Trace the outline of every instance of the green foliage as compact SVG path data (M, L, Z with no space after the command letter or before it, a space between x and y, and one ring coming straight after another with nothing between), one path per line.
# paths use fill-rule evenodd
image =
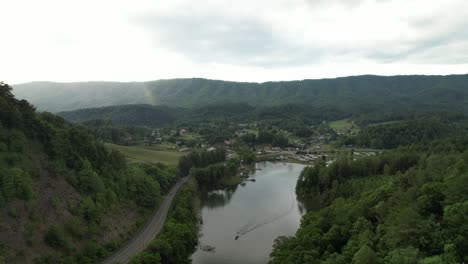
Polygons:
M0 186L0 208L3 213L0 218L9 215L20 220L18 227L12 228L6 223L8 234L13 233L26 240L31 249L31 256L38 256L34 261L38 263L97 263L109 253L103 245L109 242L98 238L105 228L103 219L132 206L142 214L154 210L161 200L161 184L165 193L178 178L178 171L173 168L157 165L127 165L124 156L116 151L109 150L92 135L90 131L80 126L70 124L62 118L46 112L36 113L34 107L24 100L17 100L11 93L11 88L7 85L0 87ZM50 247L48 250L38 249L34 239L37 233L44 238L45 244ZM25 224L22 217L39 208L39 216L29 219L31 223ZM17 262L19 256L7 252L7 262ZM33 190L40 190L48 193L34 193ZM50 204L53 210L43 206ZM20 204L16 199L27 201Z
M129 181L127 182L128 194L129 197L135 200L136 204L142 207L149 208L153 208L159 203L161 198L160 189L159 183L153 178L145 173L143 169L137 166L130 166L127 171Z
M159 254L157 253L143 252L139 254L131 258L132 259L128 262L131 264L161 264L161 258Z
M390 252L389 252L384 261L385 264L410 264L417 263L419 258L419 250L413 247L407 247L409 248L397 249Z
M85 220L90 224L99 223L101 220L102 215L103 211L100 204L99 203L95 203L94 200L89 197L86 197L80 204L79 209L80 215L82 215Z
M195 178L200 187L210 189L222 188L226 183L224 182L227 178L236 176L239 166L239 162L238 158L225 161L226 156L226 152L224 148L220 148L210 151L203 150L193 152L186 156L182 157L179 161L179 168L182 175L188 175ZM254 159L256 156L250 156L250 151L247 147L242 153L246 158Z
M74 237L78 239L82 239L84 236L86 232L86 227L82 221L81 218L74 216L76 217L72 217L66 225L66 231L72 235Z
M373 250L366 245L363 245L356 253L353 257L351 264L377 264L378 262L377 256Z
M289 143L287 137L280 133L275 133L267 131L261 130L260 130L257 137L253 134L248 134L242 137L241 140L248 144L271 144L272 146L279 147L287 147Z
M237 144L237 142L234 148L235 151L238 155L243 164L251 164L255 163L256 159L256 155L254 151L251 148L244 144Z
M91 131L91 132L96 138L105 142L110 143L121 145L134 145L136 142L143 141L146 139L150 139L154 140L154 136L153 138L152 135L153 130L145 127L141 127L130 125L125 124L130 123L134 120L139 120L138 114L132 118L132 120L126 123L122 121L124 125L118 125L106 120L96 120L86 121L81 124ZM74 120L72 117L67 119L74 122L79 122L79 120ZM66 118L68 116L63 116Z
M2 174L2 193L5 198L6 199L10 199L15 196L16 192L15 183L15 179L13 174L9 173L9 171L4 171Z
M232 175L228 167L223 164L217 164L215 165L210 165L204 168L197 168L195 167L191 169L189 175L197 180L197 183L205 188L214 189L218 187L222 187L221 182L224 179L229 176L236 176Z
M164 165L164 164L159 163L155 165L145 164L140 164L139 167L148 175L159 183L162 193L167 193L173 185L177 182L179 173L177 169L173 167Z
M70 242L67 239L65 233L58 226L52 225L49 229L44 239L45 243L50 246L57 249L68 250L70 250L71 244L70 246Z
M33 196L32 185L31 179L28 173L19 168L13 168L9 169L0 169L0 181L1 193L5 200L9 200L15 198L26 200L30 200Z
M405 172L419 161L419 156L411 151L396 151L394 152L388 152L381 155L356 159L345 157L340 158L328 166L322 161L317 162L314 166L305 168L301 173L296 188L296 193L304 198L324 194L330 194L329 189L350 179L375 175L388 174L394 174L398 172ZM348 196L353 194L351 189L343 186L342 190L339 186L342 195Z
M198 204L196 184L194 180L190 180L181 188L174 201L173 209L171 211L161 233L153 240L145 251L136 255L131 258L129 263L134 264L159 263L170 264L179 264L190 263L189 257L193 252L198 240Z
M233 82L194 78L186 79L161 80L142 83L121 83L97 82L75 83L54 83L40 82L18 85L15 89L15 93L23 98L34 99L33 103L43 110L54 111L60 111L101 106L106 105L139 104L143 103L190 107L212 104L245 103L255 106L275 106L283 104L296 105L305 104L314 106L312 112L324 115L336 112L341 112L347 115L335 119L340 119L351 116L388 113L425 112L434 110L468 112L468 107L466 83L468 75L434 76L395 76L391 77L366 75L342 78L280 82L251 83ZM285 107L276 112L284 112ZM266 113L273 112L270 108ZM97 95L96 90L101 91Z
M89 161L85 160L83 163L82 167L77 176L78 182L78 188L86 194L98 194L103 192L105 188L102 180L98 175L93 169Z
M463 134L464 129L457 129L455 123L435 117L429 118L422 118L397 122L393 122L366 126L359 132L357 136L353 137L347 139L346 144L354 144L361 146L383 149L398 148L396 147L420 143L424 143L426 144L434 140L443 138L455 134Z
M461 263L467 261L468 235L467 223L468 211L468 193L462 184L468 180L467 170L463 169L468 164L465 158L468 142L466 138L452 139L390 151L373 157L360 158L355 160L340 159L328 166L320 164L304 169L298 181L297 191L300 196L310 199L319 199L321 205L319 209L309 211L303 218L300 228L294 237L277 239L274 246L271 263Z
M136 104L138 105L127 105L111 106L96 108L81 109L76 111L62 112L58 113L58 115L63 117L68 120L74 122L80 122L96 120L105 120L117 125L140 126L160 127L174 122L176 109L163 106L158 106L142 105ZM106 129L101 125L106 125L99 121L94 121L93 124L97 129L100 126L102 132L111 133L111 138L116 139L117 135L115 134L126 130L118 130Z
M207 150L193 152L188 155L184 156L179 159L179 168L181 175L185 176L189 174L191 167L198 168L202 168L207 166L213 164L225 161L226 152L224 148L219 148L213 151L205 151Z

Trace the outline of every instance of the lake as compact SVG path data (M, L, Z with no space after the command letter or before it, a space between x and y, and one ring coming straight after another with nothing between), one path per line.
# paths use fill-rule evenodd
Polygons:
M255 165L262 170L257 170L250 176L257 181L253 182L248 181L245 186L238 185L232 188L220 191L202 192L202 205L201 214L203 222L201 226L201 235L199 242L201 246L215 247L213 252L204 251L199 248L192 256L192 264L210 264L267 263L276 237L284 235L294 235L299 227L301 218L305 211L302 204L296 200L295 188L298 177L304 166L300 164L276 162L262 162Z

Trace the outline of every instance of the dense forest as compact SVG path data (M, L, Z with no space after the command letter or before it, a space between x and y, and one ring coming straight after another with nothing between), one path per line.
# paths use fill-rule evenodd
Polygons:
M146 139L150 139L154 140L153 130L149 128L140 126L122 125L117 125L107 120L92 120L81 123L81 124L94 135L97 139L107 143L111 143L121 145L131 145L135 143L133 142L143 141Z
M113 105L136 104L166 105L184 107L197 107L212 104L235 103L245 103L255 106L259 105L270 106L285 104L306 104L315 108L324 108L327 113L341 112L349 115L370 114L387 114L397 111L401 113L408 112L451 111L468 113L468 75L430 76L394 76L390 77L366 75L331 79L254 83L233 82L192 78L194 79L180 79L164 80L136 83L89 82L83 83L66 83L34 82L15 86L15 93L18 97L29 100L41 110L55 112Z
M358 159L342 158L328 166L321 162L304 170L298 181L296 193L304 200L314 200L318 205L304 216L300 228L294 237L280 237L276 239L270 263L335 263L380 263L391 264L418 263L422 264L437 263L460 263L468 261L468 137L454 138L387 151L380 155Z
M103 107L98 108L82 109L74 111L62 112L56 114L72 122L81 122L95 120L107 120L116 125L144 126L155 127L160 127L174 122L176 118L176 114L180 109L161 106L155 106L143 104L139 105L123 105Z
M247 144L253 145L256 144L269 144L275 147L287 147L288 145L288 138L284 135L280 133L275 133L263 130L259 130L258 135L251 133L249 133L241 137L241 140Z
M226 152L224 148L220 148L210 151L205 151L207 150L193 152L179 159L179 168L180 172L191 177L194 177L199 187L203 189L215 189L224 187L228 178L236 176L238 172L240 160L237 157L226 161ZM239 150L240 158L249 155L241 148Z
M204 168L210 165L220 163L225 161L226 157L226 152L224 148L219 148L212 151L202 150L193 152L187 155L180 158L179 163L179 168L181 175L185 175L185 176L189 174L192 168Z
M463 116L457 116L455 120L452 118L443 118L439 116L433 116L431 117L424 117L406 120L398 120L381 123L372 124L364 126L357 135L346 138L343 143L347 145L354 145L379 149L388 149L395 148L402 146L420 143L429 143L437 139L463 135L468 132L468 124Z
M275 106L254 106L243 103L227 103L223 104L211 104L199 107L191 108L180 108L164 106L140 105L119 105L106 107L82 109L56 113L71 122L80 123L92 122L96 120L103 120L108 121L115 125L139 126L154 127L163 127L175 124L186 124L192 126L196 126L198 122L211 121L233 121L246 122L254 120L286 120L299 121L303 123L316 124L326 120L334 120L347 117L349 113L342 112L331 109L314 107L305 105L301 105L283 104Z
M128 165L120 153L108 150L83 128L69 123L60 117L47 113L37 113L29 102L14 98L10 85L2 84L0 91L0 227L0 262L13 263L35 262L40 263L93 263L97 262L116 249L136 230L150 212L157 207L163 195L178 178L178 170L162 165Z

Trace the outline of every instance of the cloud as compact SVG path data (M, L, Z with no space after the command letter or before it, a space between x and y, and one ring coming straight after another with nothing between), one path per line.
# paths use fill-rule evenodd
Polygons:
M468 0L255 0L210 0L198 1L182 0L164 1L142 0L136 3L122 0L82 1L70 3L58 0L45 0L38 2L26 0L5 1L0 18L0 31L9 39L0 43L0 71L2 79L18 82L41 80L73 81L88 80L118 80L127 81L182 77L201 77L245 81L260 81L328 77L361 74L405 74L464 73L468 67Z
M344 7L350 9L355 8L367 3L388 3L394 0L306 0L307 4L312 7L315 8L322 7L320 8L327 7L339 6Z
M294 1L289 6L282 2L269 3L261 1L254 6L244 3L247 10L263 8L262 12L246 12L238 7L243 3L229 8L221 8L229 4L222 1L217 4L192 6L177 6L165 12L144 13L133 18L132 22L150 35L154 46L175 52L198 64L211 63L219 63L235 65L258 66L268 68L315 65L325 62L359 59L365 59L378 63L397 63L401 61L419 63L465 63L465 56L441 56L442 52L453 53L461 51L460 45L453 45L449 48L447 44L468 40L465 29L467 25L457 12L466 13L458 10L460 1L454 0L440 9L435 2L428 3L418 11L411 11L424 2L418 0L410 4L401 0L305 0ZM314 8L307 9L304 5Z
M375 50L368 53L367 57L378 62L389 63L393 63L401 61L410 61L416 63L426 64L430 63L437 64L455 64L468 63L468 56L466 52L468 45L468 21L447 21L438 17L423 17L421 18L413 18L408 20L408 24L413 34L404 38L399 39L398 45L393 46L389 45L384 49Z
M356 7L360 5L365 1L363 0L307 0L307 3L311 6L315 8L316 7L336 6L339 5L339 6L343 6L347 8L352 8Z
M167 14L147 14L134 20L137 24L142 26L152 37L155 45L161 45L168 49L181 54L199 63L224 63L258 65L268 67L291 65L299 65L318 62L324 52L318 46L304 46L300 43L291 42L283 37L269 24L259 19L242 17L238 18L207 13L187 13L179 12Z

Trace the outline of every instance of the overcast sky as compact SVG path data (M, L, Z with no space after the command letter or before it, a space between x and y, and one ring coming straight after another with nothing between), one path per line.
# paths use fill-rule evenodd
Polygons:
M60 81L139 81L183 77L197 77L241 81L267 81L333 77L366 74L392 75L403 74L451 74L468 73L468 0L460 0L238 0L234 1L216 0L117 1L85 0L74 1L58 0L0 0L0 79L10 83L18 83L41 80Z

